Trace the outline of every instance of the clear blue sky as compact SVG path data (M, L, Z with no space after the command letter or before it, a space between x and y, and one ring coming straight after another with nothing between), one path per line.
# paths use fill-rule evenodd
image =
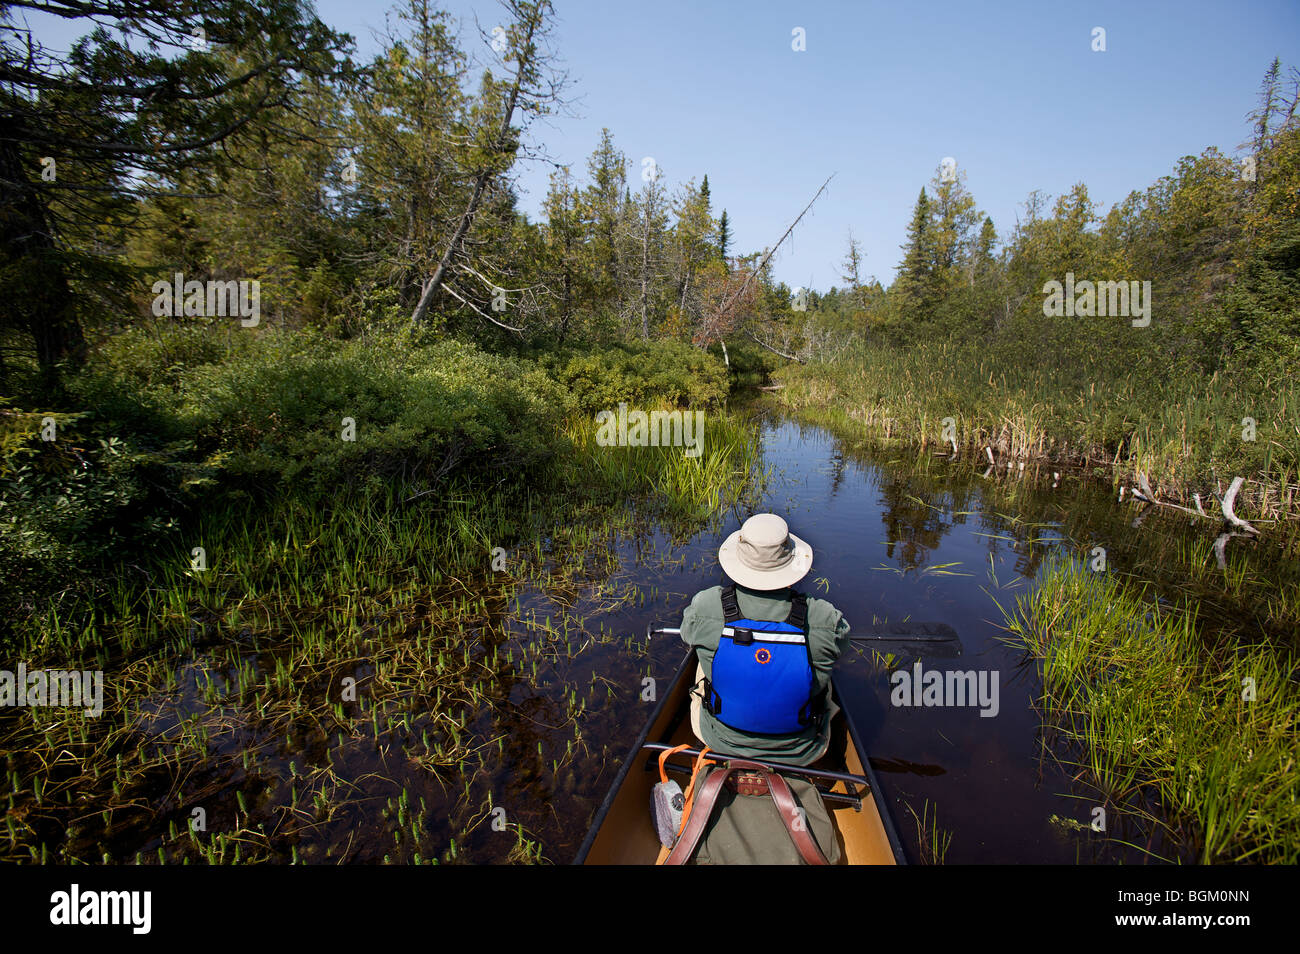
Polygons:
M849 228L863 245L866 273L891 281L913 202L944 156L955 157L978 204L1006 236L1026 195L1035 188L1055 196L1082 180L1103 211L1171 170L1179 158L1214 145L1232 155L1248 136L1247 113L1254 107L1262 74L1276 55L1288 66L1300 66L1300 3L1295 0L1151 0L1119 2L810 2L650 0L557 0L556 46L572 76L575 118L558 117L532 130L551 155L585 177L585 161L606 125L629 158L632 187L638 187L641 157L653 156L671 185L708 174L717 215L725 206L734 227L734 252L755 251L775 241L828 175L836 174L829 189L774 261L777 279L824 290L838 283ZM320 0L316 7L325 22L354 36L363 57L377 50L372 31L383 27L387 1ZM477 38L474 17L488 30L504 16L492 0L447 0L441 5L461 21L463 46L493 56ZM550 169L540 164L520 170L524 210L535 218ZM57 46L65 43L70 27L30 15L39 37ZM1106 29L1106 52L1091 50L1093 27ZM793 28L805 29L806 51L791 50Z

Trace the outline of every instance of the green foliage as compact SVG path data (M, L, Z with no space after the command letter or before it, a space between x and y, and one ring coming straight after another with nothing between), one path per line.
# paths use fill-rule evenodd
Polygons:
M292 2L262 3L226 0L201 6L148 0L127 5L90 0L69 9L89 32L67 50L51 49L29 34L23 41L8 25L0 34L0 58L13 73L0 95L8 145L0 154L0 175L6 184L0 205L0 327L31 334L26 357L38 363L53 394L61 361L78 364L87 356L82 321L122 308L128 287L122 252L132 220L142 212L144 226L167 220L149 201L160 182L176 187L178 194L222 195L208 210L243 218L239 229L216 236L221 241L238 231L270 260L281 261L289 239L284 228L265 228L257 213L276 204L266 195L250 217L244 198L216 188L232 165L254 153L295 152L284 144L316 138L320 124L289 131L312 94L352 73L344 60L349 41L325 27L308 5ZM159 245L183 253L165 258L169 266L199 259L212 235L178 221ZM44 177L44 156L57 162Z
M508 474L520 479L552 452L553 436L569 405L562 394L538 368L486 354L453 340L425 343L399 332L384 332L338 343L314 334L266 334L255 347L222 364L201 366L185 377L178 414L200 448L228 453L227 472L241 480L329 487L343 481L380 482L395 479L434 484L463 471ZM355 439L344 439L345 417L353 419Z
M79 586L96 587L93 571L100 559L138 546L157 546L176 524L164 503L180 513L184 490L195 489L209 476L203 467L184 461L184 444L153 447L133 436L119 436L103 418L87 412L73 413L0 409L0 574L6 582L0 602L0 613L9 626L22 615L44 611L47 598L59 603Z
M772 374L784 365L785 361L772 353L754 345L741 342L728 345L729 374L732 388L761 385L766 384ZM708 350L709 354L722 362L722 350L718 344L712 344Z
M1012 641L1023 646L1041 666L1044 696L1041 707L1053 729L1079 745L1085 758L1077 767L1109 804L1142 804L1144 795L1157 794L1172 833L1193 832L1201 863L1295 863L1300 856L1300 778L1295 771L1294 731L1300 699L1293 676L1295 654L1268 644L1211 648L1191 609L1157 604L1111 575L1091 572L1079 563L1057 562L1044 568L1033 591L1004 612Z
M576 409L585 415L616 408L621 401L632 407L643 407L662 402L676 407L703 409L720 405L727 393L727 372L722 362L699 350L678 342L658 342L618 344L608 348L581 353L557 352L542 358L542 363L571 397Z

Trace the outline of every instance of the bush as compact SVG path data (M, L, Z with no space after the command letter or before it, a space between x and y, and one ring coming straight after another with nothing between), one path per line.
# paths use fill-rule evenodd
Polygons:
M552 452L568 402L542 372L530 364L494 357L452 340L426 345L399 332L373 335L341 343L301 332L263 335L258 347L225 363L200 367L184 379L180 416L201 450L227 453L226 471L241 479L331 487L342 481L371 483L399 478L435 483L464 470L525 475Z
M183 460L185 445L171 445L158 450L144 448L135 440L110 433L92 415L0 409L0 575L5 579L0 614L11 624L53 594L75 598L78 590L93 584L93 571L102 559L139 546L156 546L175 524L176 505L187 487L193 489L204 481L203 468ZM44 440L41 430L51 420L54 440Z
M727 395L727 372L722 362L691 346L673 341L657 341L644 343L619 343L605 349L582 352L567 350L544 354L539 362L568 393L576 410L585 415L616 408L621 401L636 408L664 402L674 407L703 409L719 405Z

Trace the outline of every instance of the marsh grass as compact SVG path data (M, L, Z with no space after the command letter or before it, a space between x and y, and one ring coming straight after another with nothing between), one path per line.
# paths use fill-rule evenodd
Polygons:
M233 499L214 507L142 566L114 575L102 605L44 614L13 649L32 668L105 668L105 713L97 719L55 708L0 711L7 825L0 833L0 861L187 863L388 861L393 863L538 862L560 826L553 804L586 793L610 754L592 743L617 713L637 709L644 646L599 622L646 597L622 579L619 545L661 524L675 537L700 531L760 481L754 428L711 416L701 459L684 458L680 447L626 455L594 444L594 421L573 420L566 429L572 440L549 485L504 488L454 480L439 494L411 494L399 485L273 500ZM494 801L508 810L504 832L483 822ZM193 546L205 548L208 569L192 568ZM495 547L505 550L504 565L492 566Z
M1022 646L1042 667L1044 720L1064 739L1077 744L1080 755L1076 766L1109 806L1159 805L1159 812L1146 815L1202 863L1235 862L1295 863L1300 857L1300 774L1294 747L1300 698L1296 683L1296 652L1265 640L1208 645L1192 611L1184 605L1153 604L1144 592L1111 575L1092 573L1074 561L1051 562L1031 592L1018 598L1014 609L1003 608L1011 643Z
M916 826L918 850L920 854L921 863L927 865L942 865L952 841L952 833L940 828L938 824L937 809L932 812L932 805L927 799L923 806L922 812L919 816L912 805L906 805L907 809L913 816Z
M1119 365L1087 364L1081 354L1071 359L1072 367L1000 363L964 346L941 339L919 339L902 349L884 343L864 344L842 361L786 367L778 377L785 386L773 399L808 421L859 433L878 443L944 447L943 419L954 419L959 456L983 462L988 446L999 463L1045 460L1094 469L1118 482L1146 472L1154 488L1172 500L1189 500L1196 491L1209 502L1209 491L1237 474L1248 479L1239 501L1260 516L1300 518L1300 386L1292 375L1264 381L1221 376L1125 374ZM1242 440L1244 417L1256 421L1256 439Z

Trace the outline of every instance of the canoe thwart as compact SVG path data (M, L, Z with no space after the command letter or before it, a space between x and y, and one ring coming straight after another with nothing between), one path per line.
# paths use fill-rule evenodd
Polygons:
M774 771L811 778L843 782L846 786L853 785L861 786L863 790L859 795L871 792L871 783L866 777L836 771L799 766L748 756L729 756L710 749L708 756L723 761L734 758L759 764ZM641 750L660 752L674 748L668 745L659 743L644 743ZM696 759L701 754L698 749L689 748L679 750L676 754L687 758Z
M832 791L815 784L820 795L824 800L837 802L852 806L856 810L860 811L862 804L862 796L857 794L848 794ZM670 761L665 763L665 768L669 771L688 776L693 772L692 767L675 764ZM655 761L645 763L644 770L648 772L658 772L658 767ZM784 774L790 774L787 770Z

